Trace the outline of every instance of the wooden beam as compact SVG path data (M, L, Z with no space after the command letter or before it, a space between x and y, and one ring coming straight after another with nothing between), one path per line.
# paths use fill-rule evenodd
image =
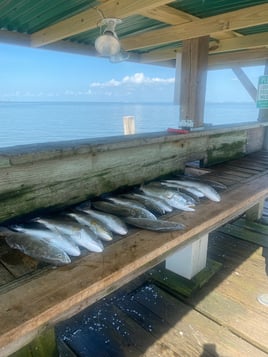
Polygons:
M239 80L253 100L255 103L256 101L257 94L257 90L256 88L250 80L244 71L238 66L233 66L232 69L233 71L236 75Z
M140 55L140 61L143 63L149 63L161 61L171 60L176 58L177 53L181 53L182 51L182 47L178 47L176 48L167 48L155 50L150 51Z
M254 49L235 52L225 53L220 54L210 55L208 60L209 68L217 69L218 68L230 68L235 65L241 66L248 65L263 65L268 57L268 48L262 48L260 49Z
M182 57L181 80L180 115L180 121L184 121L193 120L193 127L202 127L203 125L204 107L205 101L208 55L208 50L209 36L183 41Z
M225 39L215 43L210 41L210 49L209 53L212 54L225 52L238 51L254 48L260 48L268 46L268 37L267 33L261 33L259 34L249 35L241 37L238 37L230 39ZM141 55L140 60L145 63L155 62L159 61L175 59L176 57L176 53L182 51L180 46L172 48L166 48L155 50L150 51Z
M138 10L138 13L143 16L154 19L158 21L172 25L178 25L197 20L198 18L192 15L187 13L180 10L178 10L166 5L162 6L160 6L155 8L149 9L142 9Z
M101 18L97 11L98 10L102 12L107 17L124 18L136 14L138 10L143 8L148 9L168 3L171 0L138 0L134 1L130 0L119 1L115 0L109 0L99 5L97 8L91 8L69 18L39 31L31 35L32 42L32 46L35 47L43 46L49 43L55 42L60 40L97 27L98 23Z
M197 17L180 10L171 7L166 5L155 8L151 9L142 9L139 13L146 17L152 18L158 21L172 25L176 25L183 24L194 21L201 20ZM234 38L232 37L243 36L233 31L229 31L227 32L214 33L214 38L217 39Z
M268 46L268 36L267 32L263 33L262 33L233 38L231 39L227 39L219 41L218 45L219 46L209 52L213 53L218 53L234 51L248 49L257 48L261 48L267 46Z
M213 33L223 32L265 24L268 22L268 4L263 4L214 16L183 24L172 26L162 29L151 31L138 35L130 36L121 40L122 46L125 50L132 50L174 42L209 35L213 37Z

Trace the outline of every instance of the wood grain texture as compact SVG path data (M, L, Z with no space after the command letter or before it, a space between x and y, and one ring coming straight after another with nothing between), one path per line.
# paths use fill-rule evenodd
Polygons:
M268 353L267 338L267 308L258 303L257 296L267 291L267 277L265 273L263 258L261 255L261 249L246 242L240 244L240 240L229 238L225 234L225 244L218 252L219 258L222 254L226 254L226 262L225 267L227 271L220 271L218 277L214 283L214 290L208 287L204 287L198 296L190 298L188 302L194 305L196 310L205 316L219 323L227 329L267 354Z
M181 135L167 135L163 133L151 135L133 135L101 140L70 142L60 144L38 145L31 145L21 148L0 149L0 222L28 214L36 215L48 210L58 210L83 201L94 196L123 187L136 185L174 172L183 171L186 162L197 160L204 160L208 165L241 156L254 150L260 150L263 143L259 140L250 144L257 136L249 134L252 130L260 136L264 129L264 125L254 124L235 128L227 128L215 129Z
M207 201L197 207L196 212L179 214L172 216L172 220L183 222L186 226L185 231L177 232L156 234L148 231L137 231L107 247L102 254L91 254L75 261L71 265L53 270L1 295L0 304L0 328L1 332L0 341L0 354L4 356L26 343L46 325L76 313L95 301L121 286L166 258L174 249L190 240L214 229L247 210L268 194L268 174L264 174L238 188L223 193L221 204Z
M32 46L35 47L43 46L74 35L98 27L98 13L96 8L91 8L80 13L41 30L31 35ZM105 17L122 18L133 15L139 9L148 9L163 5L169 2L168 0L150 0L145 2L140 0L134 2L131 0L120 1L112 0L107 1L103 1L103 3L98 6L98 10L105 14Z
M130 36L121 40L122 46L125 50L133 50L163 44L211 35L213 38L213 33L216 33L245 28L259 25L267 23L268 9L268 4L262 4L214 16L209 17L195 21L173 26L158 30L149 31L143 34Z
M180 102L180 120L192 120L194 128L202 127L204 123L204 111L206 87L207 70L208 60L208 52L209 36L183 41L182 58L181 79Z
M242 356L246 356L250 357L254 355L264 357L265 353L259 350L234 334L223 326L210 319L193 309L185 302L180 301L154 285L148 287L148 291L147 295L139 291L133 294L134 300L146 308L164 321L169 324L170 328L163 336L157 339L157 343L164 341L168 348L175 349L180 356L227 356L231 357Z

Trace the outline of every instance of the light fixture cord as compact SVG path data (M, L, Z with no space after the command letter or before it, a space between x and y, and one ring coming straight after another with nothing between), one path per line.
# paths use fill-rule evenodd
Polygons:
M100 29L100 34L102 34L102 26L101 24L103 19L105 19L105 17L103 11L97 7L93 7L98 13L99 14L101 18L97 23L97 25Z

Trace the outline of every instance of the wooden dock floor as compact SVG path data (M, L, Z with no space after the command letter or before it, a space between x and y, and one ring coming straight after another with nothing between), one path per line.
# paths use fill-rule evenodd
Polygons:
M196 291L188 298L166 290L153 279L155 271L159 269L163 273L161 265L155 268L117 292L102 300L68 321L61 324L57 327L57 331L62 349L68 348L68 353L64 356L99 357L144 356L149 357L184 356L256 357L268 356L268 307L259 303L257 299L259 294L268 293L268 278L265 273L265 261L262 255L262 247L258 244L236 237L237 229L233 235L220 229L210 234L208 256L215 261L222 263L221 269L201 288ZM241 230L251 234L259 233L257 229L244 228ZM266 239L268 243L268 226L259 223L258 229L267 230ZM243 223L241 219L230 224L237 227ZM268 202L266 202L263 217L267 217ZM169 279L168 273L165 280Z

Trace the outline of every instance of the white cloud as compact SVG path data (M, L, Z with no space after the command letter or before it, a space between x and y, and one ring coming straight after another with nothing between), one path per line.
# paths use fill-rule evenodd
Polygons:
M171 84L175 82L175 78L165 78L151 77L147 77L142 73L135 73L134 75L128 76L123 77L120 81L113 79L106 82L94 82L90 84L90 87L117 87L129 84L138 85L147 84L151 85L158 84Z
M100 83L102 82L95 82L91 83L90 87L115 87L120 85L121 84L120 82L115 80L116 79L112 79L112 80L106 82Z
M77 97L82 96L91 95L92 91L90 89L83 91L77 91L66 89L63 94L65 96L70 96Z

